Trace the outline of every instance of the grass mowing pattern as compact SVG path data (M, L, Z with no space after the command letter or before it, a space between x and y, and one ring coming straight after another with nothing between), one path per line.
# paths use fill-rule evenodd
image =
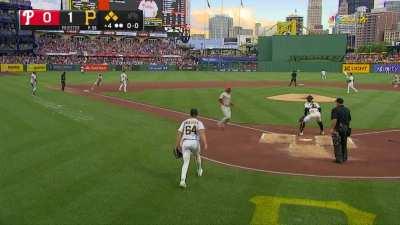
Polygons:
M370 129L377 129L400 128L400 107L395 107L400 101L400 92L362 91L356 94L347 95L343 89L331 88L284 88L237 88L233 90L233 101L236 106L232 108L233 112L233 121L238 123L253 124L265 124L297 126L298 120L304 113L304 103L300 102L286 102L267 100L266 97L284 94L293 93L305 94L310 93L333 97L343 96L347 106L351 109L353 118L352 125L355 128ZM119 97L153 104L184 112L193 107L197 107L203 115L218 119L222 116L217 101L219 95L222 90L218 89L187 89L185 90L151 90L138 93L130 93L126 94L114 93L109 94ZM321 106L323 110L323 120L326 125L330 125L330 113L335 104L332 103L323 103Z
M183 191L177 187L180 164L172 158L171 149L178 124L146 114L77 96L47 90L41 86L38 98L56 105L60 105L73 112L92 117L93 120L76 120L33 101L25 77L0 77L0 116L2 120L0 130L0 225L30 224L249 224L255 207L249 201L251 197L262 195L310 199L325 201L341 200L361 210L377 214L376 224L394 224L398 222L398 213L400 209L400 182L356 181L345 181L278 176L244 171L207 163L204 177L200 179L195 177L194 167L189 171L189 190ZM332 217L332 213L316 212L316 216L303 218L302 224L318 224L322 221L329 221ZM291 218L295 212L281 211L281 222L292 222ZM40 84L45 85L51 82L42 80Z

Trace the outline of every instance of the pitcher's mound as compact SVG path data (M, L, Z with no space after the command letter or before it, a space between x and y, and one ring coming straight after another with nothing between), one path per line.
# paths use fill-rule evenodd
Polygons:
M278 95L276 96L267 97L267 99L280 101L295 102L302 102L306 101L306 97L309 95L311 95L314 97L314 101L316 102L323 103L331 103L335 101L337 99L330 97L324 96L311 94L286 94L282 95Z

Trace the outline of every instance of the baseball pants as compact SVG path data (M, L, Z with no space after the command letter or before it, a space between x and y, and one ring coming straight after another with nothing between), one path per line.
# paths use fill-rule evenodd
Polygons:
M231 118L231 108L227 106L222 105L221 108L221 110L224 116L222 120L221 119L220 123L224 123L228 122Z
M351 83L348 83L347 89L347 93L350 93L350 89L351 89L356 92L358 92L358 90L354 87L354 83L353 82L349 82Z
M196 158L198 169L201 169L201 157L200 152L201 152L200 148L200 144L198 140L183 140L181 147L182 147L183 160L183 164L181 174L181 181L186 181L187 173L189 167L191 154L195 154L196 156Z
M127 92L127 82L121 82L121 84L119 88L119 91L124 90L122 91Z

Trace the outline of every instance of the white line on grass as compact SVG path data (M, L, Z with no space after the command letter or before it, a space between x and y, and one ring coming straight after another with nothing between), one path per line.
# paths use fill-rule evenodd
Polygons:
M162 107L152 105L148 104L125 99L111 96L104 95L93 93L93 95L94 95L111 99L139 105L155 109L159 109L170 112L178 114L187 116L189 114L181 112L177 111ZM230 123L227 125L232 126L247 129L264 133L274 133L269 131L261 129L251 127L237 124L233 123ZM214 119L201 116L199 116L199 118L217 123L219 121Z
M214 163L239 169L256 172L260 172L280 175L293 176L305 177L318 178L345 179L350 180L374 180L372 179L389 180L400 179L400 176L382 177L353 176L333 176L323 175L307 174L299 173L283 172L270 170L258 169L226 163L203 156L202 158ZM181 112L161 107L143 103L138 102L124 99L116 97L99 94L95 93L90 93L93 95L106 98L135 104L155 109L159 109L178 114L183 115L188 115L185 113ZM261 132L266 133L274 133L269 131L268 131L251 127L231 123L229 125ZM357 136L367 135L371 134L391 132L396 132L400 131L400 130L393 130L391 131L370 132L368 133L358 134ZM205 120L213 121L214 122L218 122L217 120L205 117L199 117Z

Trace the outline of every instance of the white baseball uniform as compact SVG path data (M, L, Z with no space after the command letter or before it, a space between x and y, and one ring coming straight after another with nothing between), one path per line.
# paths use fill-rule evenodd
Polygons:
M142 0L139 5L138 9L143 11L144 18L153 18L157 16L158 11L158 7L155 1L153 0Z
M224 123L231 119L231 94L230 94L225 91L220 95L219 99L222 100L221 108L222 114L223 112L224 117L220 122L220 123Z
M324 70L322 70L321 73L321 77L323 80L327 79L327 72Z
M123 72L120 76L120 82L121 84L119 88L119 91L123 90L126 94L127 90L127 86L128 78L126 74L124 73Z
M37 89L37 77L35 73L32 73L30 77L30 82L32 89L32 94L36 94L35 93Z
M201 150L200 145L200 131L205 129L204 124L199 120L195 118L191 118L182 122L178 130L182 134L181 145L182 152L183 156L183 164L181 174L181 181L185 182L190 161L191 154L195 154L197 161L199 170L202 170L201 165L201 158L200 154Z
M351 76L348 76L347 81L347 93L350 93L350 89L351 89L356 92L358 92L358 91L354 86L354 82L355 80L353 75L349 75Z
M304 119L303 121L306 123L312 120L316 120L318 122L322 122L322 117L320 111L321 106L317 103L311 102L307 102L305 103L305 107L308 111L308 114Z

